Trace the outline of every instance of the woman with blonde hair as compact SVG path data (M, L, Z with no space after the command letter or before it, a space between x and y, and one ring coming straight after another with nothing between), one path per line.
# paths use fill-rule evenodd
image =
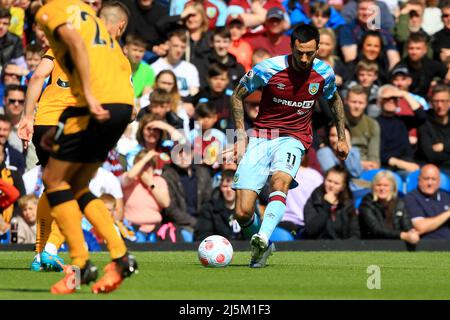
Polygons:
M373 179L372 183L371 192L364 197L359 208L359 219L362 238L371 239L400 239L410 244L416 244L420 241L419 233L413 228L412 223L405 206L403 200L398 197L398 191L396 181L392 171L384 170L377 173Z
M204 7L200 2L188 2L186 5L186 10L188 13L183 20L183 24L186 29L189 36L185 56L185 60L195 64L195 60L204 58L211 50L209 41L210 35L208 31L209 23Z
M336 83L339 87L346 81L350 79L348 69L342 61L334 54L336 46L337 41L335 32L330 28L322 28L319 30L320 36L320 46L318 50L318 57L332 67L335 72L336 79Z

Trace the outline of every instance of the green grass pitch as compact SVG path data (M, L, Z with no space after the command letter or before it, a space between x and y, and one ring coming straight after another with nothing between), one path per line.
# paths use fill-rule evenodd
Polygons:
M416 253L378 252L276 252L269 260L269 266L264 269L251 269L247 267L249 252L236 252L231 265L221 269L205 268L197 261L197 253L193 251L183 252L134 252L139 264L139 274L135 275L124 282L119 290L110 294L98 296L90 293L89 287L85 286L74 295L53 297L48 291L51 285L61 278L61 273L42 272L38 273L27 270L34 254L25 252L0 252L0 299L172 299L262 299L446 299L450 299L450 253L420 252ZM366 269L371 265L378 265L381 271L381 289L367 289L369 275ZM100 269L109 261L108 253L91 254L91 258ZM63 258L68 259L67 255L63 254Z

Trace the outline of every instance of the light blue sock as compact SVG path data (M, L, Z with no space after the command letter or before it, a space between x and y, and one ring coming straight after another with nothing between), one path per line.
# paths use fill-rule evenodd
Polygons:
M243 232L246 237L250 238L259 231L259 230L261 226L261 221L259 215L256 213L255 212L250 220L250 221L245 224L240 224L241 228Z
M267 236L269 240L274 230L281 220L284 214L286 206L286 194L280 191L273 191L269 196L269 203L265 210L264 217L259 233L261 233Z

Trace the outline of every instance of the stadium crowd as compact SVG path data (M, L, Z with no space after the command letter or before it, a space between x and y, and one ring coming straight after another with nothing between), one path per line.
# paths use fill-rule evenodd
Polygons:
M273 240L330 239L400 239L413 245L422 239L450 239L450 126L449 117L450 95L450 1L446 0L348 0L211 0L197 1L175 0L119 0L130 10L130 20L121 43L132 68L135 93L135 118L89 186L91 191L105 202L121 235L129 242L187 242L201 240L210 235L219 234L231 239L244 239L239 225L233 218L235 195L232 185L237 164L222 162L221 151L227 146L227 129L233 129L230 107L233 88L252 66L267 58L290 53L290 30L302 22L320 27L320 46L317 56L334 68L338 87L346 107L346 134L351 150L346 161L340 161L332 150L337 141L337 132L326 100L320 98L313 111L314 143L304 158L296 179L299 185L288 192L285 216L273 235ZM24 110L27 85L44 53L37 37L34 16L41 3L35 0L0 0L0 126L0 243L35 243L37 201L43 190L42 174L33 144L25 148L16 131ZM256 91L245 99L245 124L249 129L257 116L262 92ZM86 240L91 250L96 250L103 241L87 221L82 220ZM269 192L268 186L259 194L257 212L263 218ZM85 0L98 11L103 0ZM18 227L17 239L11 238L11 225Z

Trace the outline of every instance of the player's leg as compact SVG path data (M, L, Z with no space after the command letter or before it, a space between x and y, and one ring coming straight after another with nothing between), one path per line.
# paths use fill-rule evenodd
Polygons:
M35 248L36 254L31 266L31 269L35 271L39 271L43 269L49 270L62 271L61 265L64 265L64 261L59 257L57 255L57 250L53 250L54 247L59 248L64 241L64 238L61 243L58 239L62 236L51 214L51 209L48 203L48 200L44 191L39 200L37 208L37 221L36 244ZM47 131L55 129L57 126L35 125L32 141L35 146L39 163L44 169L48 161L49 153L41 147L41 140L43 136ZM40 172L38 179L42 179Z
M110 112L110 119L102 123L92 121L89 125L85 138L88 143L85 152L90 153L97 161L90 164L84 164L84 171L89 174L80 175L79 178L72 181L78 192L77 197L78 201L83 209L85 215L94 227L106 241L113 261L105 267L103 277L92 286L93 293L108 293L118 288L124 278L128 277L137 271L137 263L133 256L128 253L124 242L114 227L114 222L109 212L106 208L103 202L96 198L87 188L89 180L82 180L93 176L100 165L106 158L109 151L114 147L126 128L131 118L132 106L121 104L108 104L102 106Z
M250 238L259 231L261 223L260 217L255 212L255 202L260 191L266 182L268 176L270 163L268 156L267 139L259 138L250 138L246 151L238 167L234 178L233 187L236 191L236 202L235 217L242 229L246 237Z
M81 174L77 176L71 181L71 185L78 203L87 220L91 223L94 228L106 242L108 249L113 260L122 257L126 254L127 250L124 242L114 227L114 220L104 204L104 202L97 198L88 188L89 182L94 176L100 165L100 163L96 163L94 164L83 164Z
M65 264L63 259L58 256L58 251L62 244L65 242L65 238L58 226L58 225L54 219L51 225L51 231L49 235L46 243L44 249L41 254L41 263L49 270L59 271L63 271L63 268Z
M263 221L259 232L251 238L252 251L260 253L255 255L251 263L251 267L264 267L268 258L274 250L274 246L269 240L274 230L281 220L284 214L286 206L286 201L287 193L295 176L300 166L301 160L305 150L302 144L296 139L289 137L281 137L271 141L271 148L270 152L272 160L271 167L272 177L270 182L271 190L269 197L269 202L266 208Z
M261 224L261 220L259 216L255 211L255 203L258 195L255 191L251 190L242 189L238 189L236 192L236 196L235 219L239 224L243 232L246 237L250 238L259 231Z
M81 167L81 163L73 163L52 158L50 158L43 174L43 180L47 190L47 197L52 210L52 214L67 242L73 266L79 268L81 277L81 284L86 284L97 279L97 269L89 261L89 255L85 243L81 225L82 214L77 202L71 189L69 182L74 176L78 174ZM66 294L75 292L75 286L73 285L74 271L71 266L65 268L66 276L61 280L51 287L51 292L55 294Z
M47 196L49 204L52 210L52 214L61 230L62 234L66 237L71 253L72 263L78 267L82 268L88 259L88 254L87 250L84 246L84 240L81 227L82 214L72 192L69 182L81 167L81 163L72 163L52 158L50 158L49 162L44 171L43 176L43 180L47 190Z

